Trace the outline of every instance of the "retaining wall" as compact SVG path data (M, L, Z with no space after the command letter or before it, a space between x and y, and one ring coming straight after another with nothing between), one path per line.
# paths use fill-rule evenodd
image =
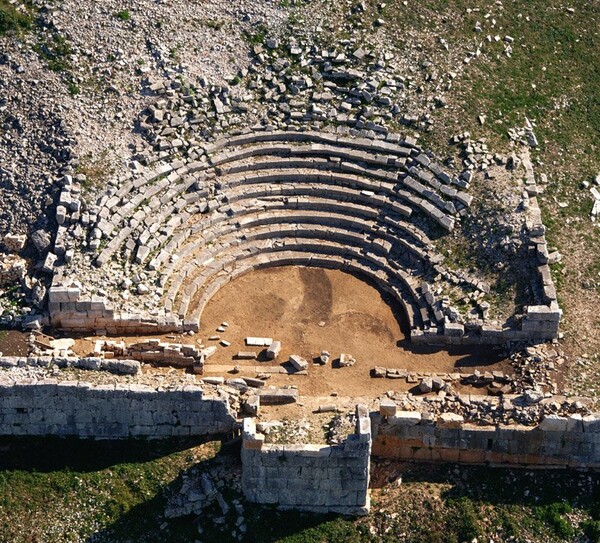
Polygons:
M96 295L89 297L83 297L81 290L81 285L76 281L68 281L63 285L58 273L53 280L53 285L49 290L49 299L48 308L51 318L51 323L55 328L78 332L101 331L108 334L147 334L183 331L183 321L178 317L170 313L154 316L146 312L133 313L119 312L113 303L102 297Z
M434 421L424 420L419 412L399 412L392 416L374 415L373 420L373 456L413 461L452 462L476 464L571 467L600 468L600 414L587 416L573 415L568 417L548 416L536 427L512 425L481 426L464 422L463 417L451 413L443 414Z
M352 515L366 515L370 507L368 491L371 447L371 424L366 408L357 405L357 418L356 433L348 437L343 443L334 446L318 445L287 445L265 444L263 435L256 432L255 422L251 418L244 419L242 455L243 473L243 491L249 501L264 504L277 504L280 508L301 510L320 513L333 512Z
M35 382L24 382L0 381L0 435L43 436L73 436L83 438L110 439L131 438L163 438L181 436L197 436L230 432L236 428L235 414L231 412L228 399L224 397L209 397L201 387L191 386L162 390L140 385L94 385L84 382L48 380Z

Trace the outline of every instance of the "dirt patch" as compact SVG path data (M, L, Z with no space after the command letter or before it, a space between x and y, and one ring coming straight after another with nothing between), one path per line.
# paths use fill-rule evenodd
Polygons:
M11 330L0 330L0 352L5 356L26 356L28 353L28 334L19 331Z
M369 372L375 365L412 371L444 373L499 370L512 373L510 366L494 349L460 347L448 349L412 346L406 336L406 319L400 308L369 283L353 275L341 271L298 267L279 267L252 272L229 283L214 296L202 315L200 335L205 344L216 346L221 339L231 343L228 347L220 346L204 368L207 375L227 375L227 369L240 365L241 375L252 376L264 368L271 368L287 361L290 354L298 354L311 362L307 376L273 374L267 383L278 385L297 385L301 395L324 396L337 393L346 396L377 396L389 390L408 390L413 386L402 380L372 379ZM246 347L244 339L249 336L269 337L282 341L282 350L276 362L235 359L238 351L253 351L260 355L261 347ZM336 361L341 353L350 353L358 360L353 367L336 368ZM330 351L333 362L323 366L311 363L324 350ZM215 332L223 321L229 324L225 332ZM218 335L220 340L207 340L214 335ZM470 387L469 392L478 392Z

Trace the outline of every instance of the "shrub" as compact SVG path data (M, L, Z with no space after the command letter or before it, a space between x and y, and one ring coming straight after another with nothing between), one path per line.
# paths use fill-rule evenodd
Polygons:
M583 521L580 525L582 529L584 534L594 543L600 543L600 521L594 520Z
M539 507L536 510L536 514L540 520L551 526L555 533L560 537L564 539L572 539L574 535L575 531L572 525L567 519L563 518L563 515L572 511L571 506L566 502L557 502L551 504Z
M476 538L481 538L483 534L473 502L468 497L462 497L456 500L449 500L448 503L453 509L453 515L451 513L448 528L449 533L447 537L451 538L451 534L455 536L457 541L461 542L466 541L471 541Z
M116 17L122 21L126 21L130 20L130 12L127 10L122 10L116 13Z

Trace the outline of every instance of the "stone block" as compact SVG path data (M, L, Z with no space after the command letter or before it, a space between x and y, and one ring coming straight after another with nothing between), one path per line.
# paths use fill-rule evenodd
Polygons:
M273 339L272 338L260 337L248 337L244 340L246 341L246 345L251 346L269 346L273 343Z
M583 431L586 433L600 433L600 413L594 413L583 417L582 421L583 423Z
M68 290L66 287L51 287L49 290L49 299L50 303L61 303L70 301Z
M530 321L540 321L559 322L562 315L562 311L557 307L541 305L542 306L528 306L526 312L526 319Z
M380 406L379 411L380 415L387 417L392 417L396 414L397 408L396 403L392 400L388 398L385 398L380 401Z
M463 323L456 323L448 322L444 324L444 335L451 337L462 337L465 332Z
M460 415L453 413L442 413L438 418L438 428L455 429L460 429L464 422L464 418Z
M281 342L279 341L273 341L269 346L266 351L266 355L267 359L272 360L276 358L279 354L281 350Z
M246 400L243 405L243 410L246 415L253 417L257 416L259 412L260 406L260 397L257 395L250 395Z
M548 415L538 424L538 429L547 432L565 432L567 429L568 419L566 418L555 415Z
M421 421L422 416L420 412L404 411L398 411L395 416L388 419L388 424L391 426L411 426L418 425Z
M289 361L292 365L297 371L304 371L308 369L308 361L298 355L292 355L289 356Z
M583 432L583 416L578 413L574 413L576 414L570 415L567 419L567 432L572 432L576 435ZM581 436L578 437L581 438Z

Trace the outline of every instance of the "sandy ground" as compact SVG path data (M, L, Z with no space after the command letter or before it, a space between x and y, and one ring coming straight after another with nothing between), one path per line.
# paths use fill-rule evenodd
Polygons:
M499 370L511 373L510 365L491 349L457 348L448 350L432 348L414 348L405 338L406 322L400 308L396 307L372 285L352 275L336 270L299 267L282 267L255 271L233 281L220 290L207 306L202 317L200 335L205 344L220 344L217 352L204 368L207 375L221 375L226 367L240 366L242 375L251 376L258 368L280 365L288 360L289 354L298 354L311 362L324 350L331 352L333 364L309 366L308 375L272 375L268 384L283 385L297 385L302 395L325 396L334 393L345 396L375 396L389 390L406 390L412 387L403 380L371 379L370 370L375 366L405 369L410 371L443 373ZM267 362L260 347L247 347L244 340L247 336L271 337L282 342L282 350L276 362ZM337 368L335 362L342 352L351 354L357 361L353 367ZM237 353L244 350L257 352L259 361L236 360ZM207 340L214 334L232 344L223 348L218 341ZM215 331L223 321L229 323L226 332Z
M0 352L5 356L26 356L28 352L28 344L27 340L28 334L19 331L9 330L0 330Z

